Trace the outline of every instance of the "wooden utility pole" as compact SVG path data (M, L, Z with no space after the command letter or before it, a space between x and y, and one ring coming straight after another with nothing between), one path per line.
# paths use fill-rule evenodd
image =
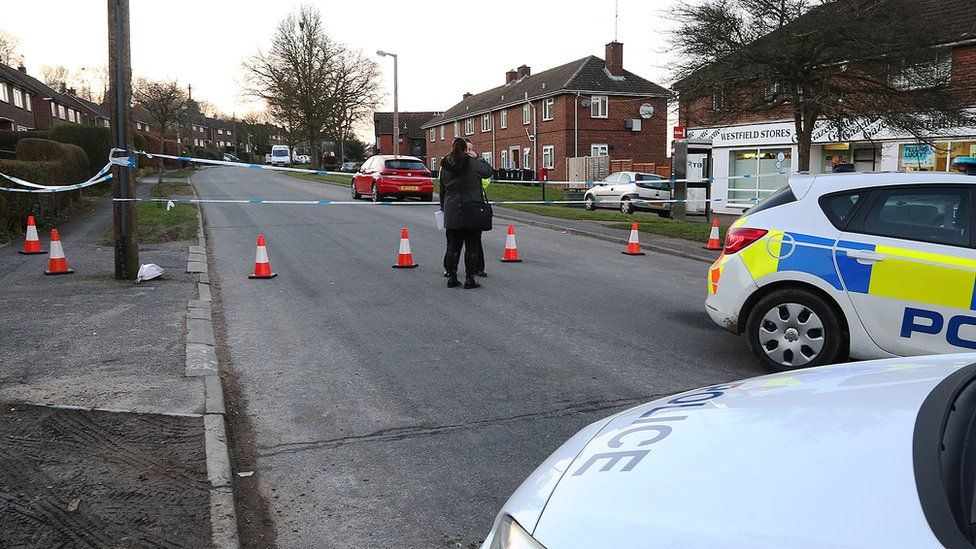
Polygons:
M111 112L111 142L113 147L128 151L132 142L131 106L131 72L129 18L129 0L108 0L109 88L108 93ZM113 201L113 210L115 246L115 279L136 279L139 267L136 209L136 203L132 201ZM119 199L136 198L136 177L126 167L113 165L113 196Z

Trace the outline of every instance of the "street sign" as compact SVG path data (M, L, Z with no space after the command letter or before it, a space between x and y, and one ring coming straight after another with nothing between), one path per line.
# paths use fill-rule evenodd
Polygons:
M685 137L685 128L682 126L675 126L673 130L673 138L676 139L684 139Z

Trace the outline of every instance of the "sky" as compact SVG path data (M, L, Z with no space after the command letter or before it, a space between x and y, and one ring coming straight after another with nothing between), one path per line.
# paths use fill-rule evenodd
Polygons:
M404 111L443 111L460 101L465 92L476 93L503 84L505 71L526 63L535 73L591 54L603 58L605 44L614 39L614 0L579 0L557 1L497 0L483 4L437 1L396 1L342 2L319 0L131 0L131 51L134 76L174 79L192 85L194 98L210 101L224 114L240 116L261 107L240 93L243 76L242 61L268 45L279 21L303 3L318 7L333 38L373 56L382 67L387 98L380 110L392 110L393 59L374 57L379 48L399 55L399 110ZM29 2L5 2L0 28L18 38L29 74L40 78L42 65L64 65L72 70L107 65L106 0L33 0ZM619 0L617 39L624 44L624 68L662 85L669 84L667 33L671 24L664 12L673 0ZM372 126L360 128L360 137L372 142Z

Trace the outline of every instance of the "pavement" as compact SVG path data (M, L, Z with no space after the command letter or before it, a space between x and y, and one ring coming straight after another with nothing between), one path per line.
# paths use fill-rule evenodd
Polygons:
M503 264L491 259L503 253L506 221L484 235L489 276L477 290L447 289L441 275L445 236L435 229L431 206L373 206L365 204L350 206L204 204L218 349L229 390L230 435L236 468L254 472L253 476L233 478L245 547L478 547L501 505L538 463L575 432L592 421L656 397L704 385L761 374L742 340L715 327L703 310L706 262L657 252L637 257L622 255L619 243L515 221L522 264ZM200 198L327 200L348 199L348 189L258 170L207 168L191 177ZM257 234L265 235L275 280L250 280ZM401 227L408 227L417 270L393 270Z
M209 547L230 515L213 477L214 433L222 432L223 424L212 421L206 377L185 377L184 321L189 300L198 298L197 276L186 273L188 242L140 246L140 262L158 264L167 272L163 278L138 284L113 279L113 249L97 244L112 222L111 200L102 198L93 211L58 226L71 275L44 276L48 257L18 255L20 240L0 249L0 298L5 316L0 349L0 504L0 546L43 547ZM237 530L223 526L224 539L233 541ZM144 196L150 181L139 183L140 194ZM46 250L49 234L40 235Z

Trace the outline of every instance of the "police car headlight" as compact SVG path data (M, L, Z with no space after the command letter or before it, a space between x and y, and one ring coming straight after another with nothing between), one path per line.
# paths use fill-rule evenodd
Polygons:
M521 527L511 516L505 515L500 522L493 538L490 549L546 549L543 545L538 542Z

